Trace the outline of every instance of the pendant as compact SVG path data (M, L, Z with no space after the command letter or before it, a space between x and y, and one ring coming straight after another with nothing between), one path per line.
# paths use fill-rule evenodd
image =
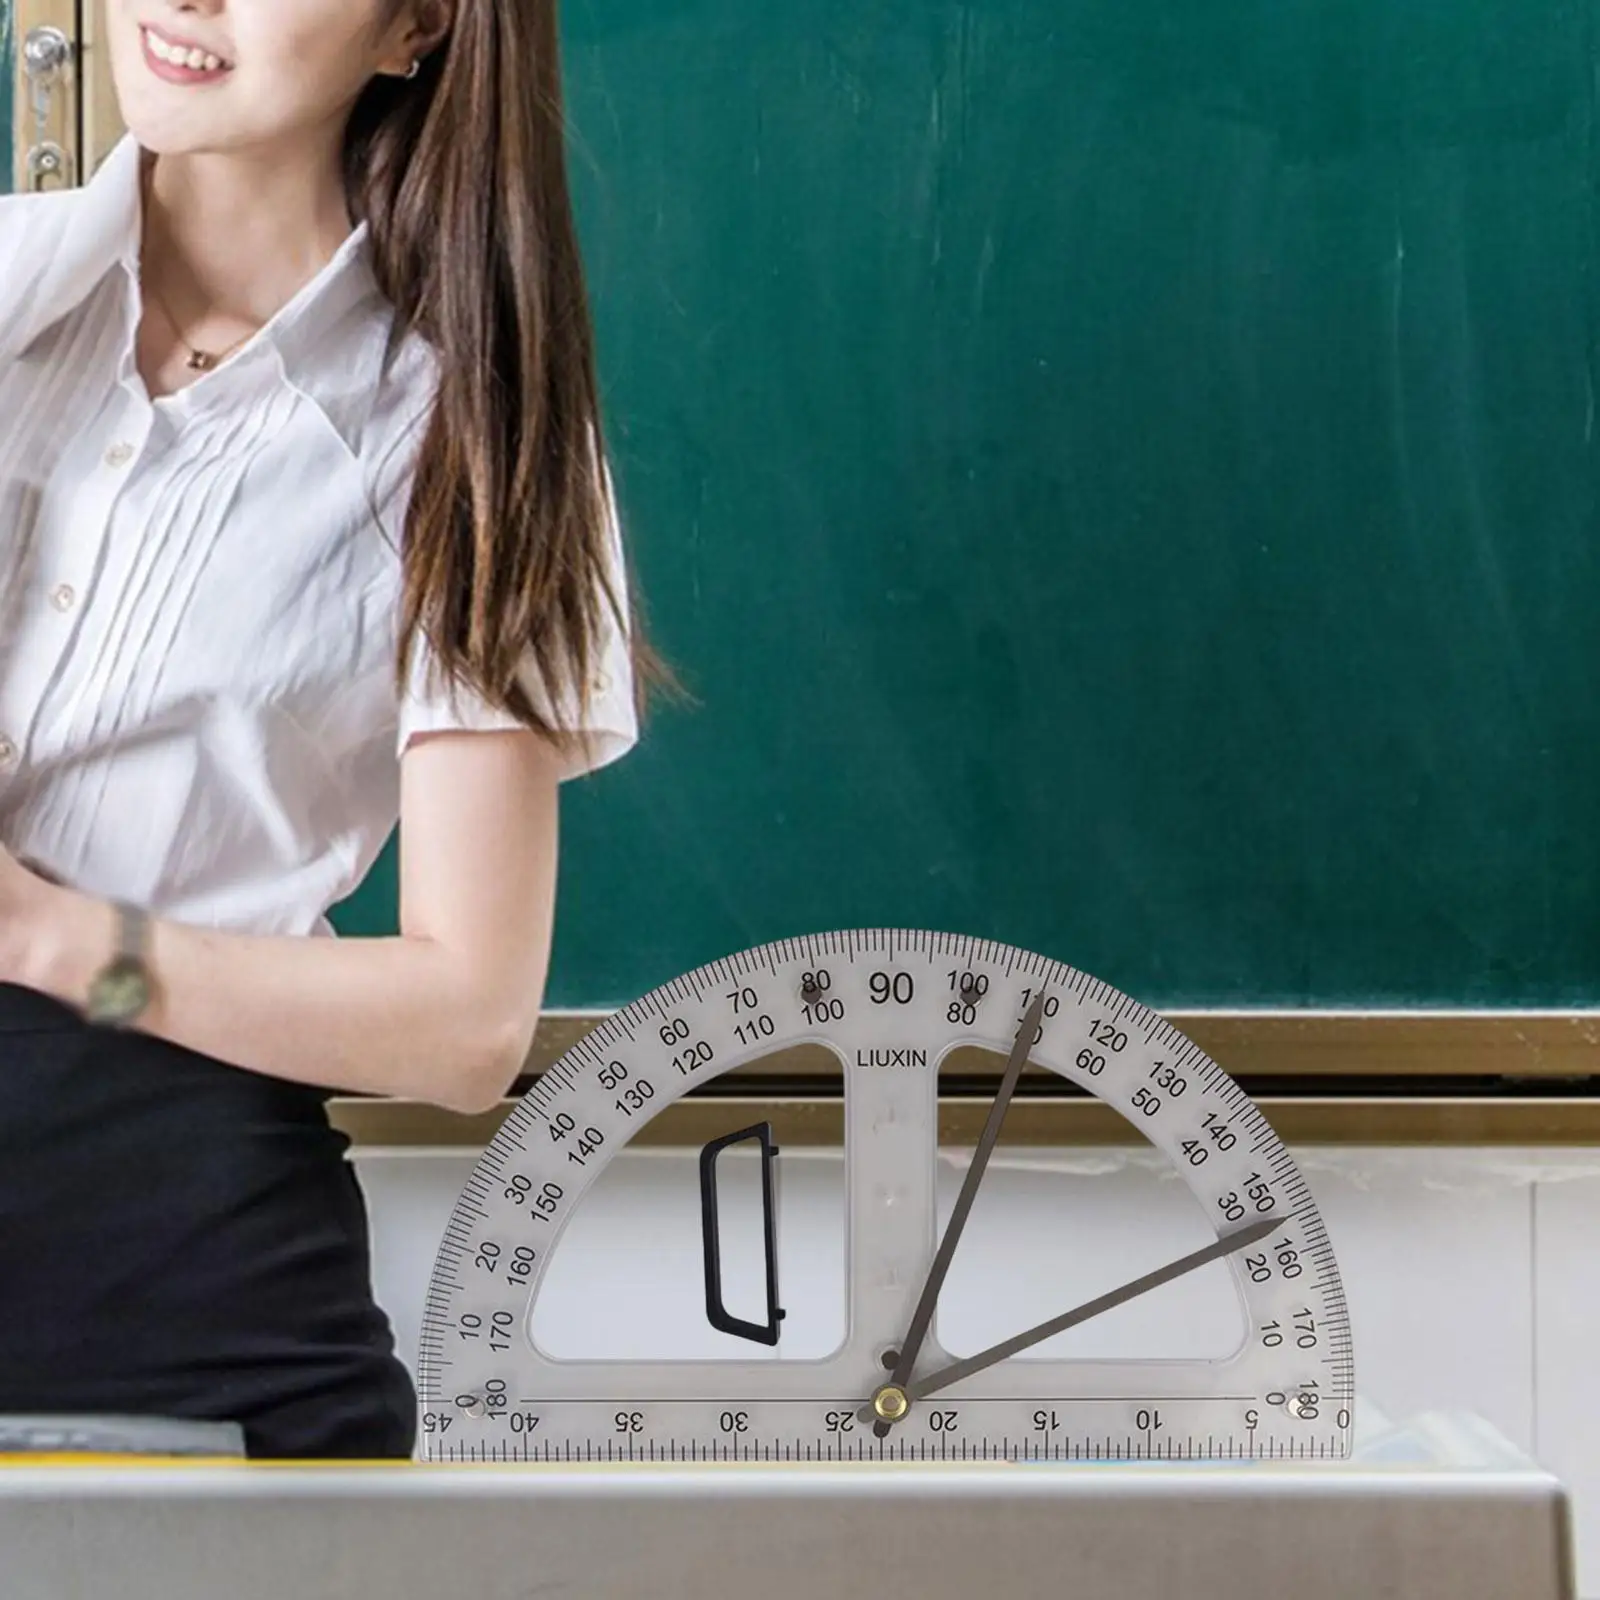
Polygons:
M186 365L192 370L201 371L209 371L216 365L215 358L206 352L193 349L187 359Z

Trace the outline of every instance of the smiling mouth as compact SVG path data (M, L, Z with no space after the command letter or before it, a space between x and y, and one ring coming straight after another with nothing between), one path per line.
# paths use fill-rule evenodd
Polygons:
M196 77L210 77L232 70L233 63L213 53L169 40L149 27L143 25L140 30L147 59L176 73Z

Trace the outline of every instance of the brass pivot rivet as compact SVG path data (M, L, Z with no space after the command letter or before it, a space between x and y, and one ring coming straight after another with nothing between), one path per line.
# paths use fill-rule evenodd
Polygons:
M873 1411L879 1419L888 1422L899 1421L909 1409L909 1400L904 1390L896 1385L890 1384L880 1388L873 1396Z

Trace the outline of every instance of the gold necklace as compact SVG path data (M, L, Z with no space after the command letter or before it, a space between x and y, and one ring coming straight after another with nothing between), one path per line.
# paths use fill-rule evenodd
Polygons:
M140 279L141 290L148 294L162 314L181 346L188 351L185 364L191 371L206 372L212 370L255 334L259 329L246 334L218 353L202 350L189 342L163 299L148 278L141 264ZM142 228L149 216L154 162L144 163L140 181Z
M142 286L154 301L182 346L188 351L186 365L189 369L201 372L210 371L253 336L256 330L246 334L219 352L212 352L200 349L189 342L154 285L145 280L141 274Z

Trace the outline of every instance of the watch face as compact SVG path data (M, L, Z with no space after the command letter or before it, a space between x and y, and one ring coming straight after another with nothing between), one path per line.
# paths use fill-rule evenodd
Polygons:
M135 962L119 961L101 973L91 987L89 997L89 1014L93 1021L118 1021L136 1016L147 1004L149 996L148 982L142 968Z

